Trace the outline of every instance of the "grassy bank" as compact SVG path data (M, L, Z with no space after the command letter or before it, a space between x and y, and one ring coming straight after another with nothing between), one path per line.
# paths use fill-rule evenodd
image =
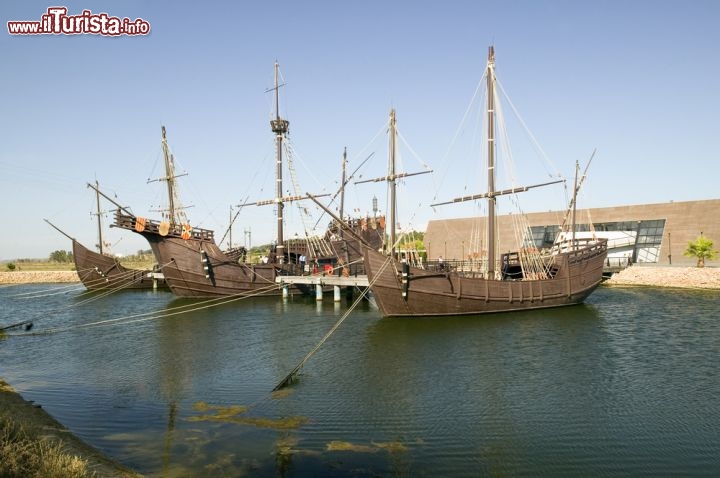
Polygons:
M63 478L106 477L128 478L141 476L107 457L72 434L39 406L31 402L26 401L5 382L0 379L0 477L6 478L46 477Z
M22 425L8 418L1 418L0 423L0 476L9 478L44 477L67 478L74 478L97 477L96 473L91 471L86 460L64 452L63 445L56 443L54 444L42 439L36 440L30 438Z

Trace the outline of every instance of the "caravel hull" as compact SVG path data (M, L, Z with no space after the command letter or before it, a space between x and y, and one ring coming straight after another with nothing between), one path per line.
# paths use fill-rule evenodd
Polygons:
M165 279L172 292L179 297L209 297L255 295L278 295L282 292L275 280L277 275L277 264L248 264L233 260L220 250L214 242L193 238L186 240L175 237L165 237L150 233L141 233L148 241L157 259L161 265Z
M153 271L145 270L128 269L120 264L115 258L98 253L88 249L77 241L73 241L73 255L77 272L80 280L87 289L92 291L105 290L140 289L152 289L156 287L166 287L163 280L155 280L147 275Z
M464 277L456 272L441 273L410 267L407 281L403 282L403 265L371 249L365 248L365 265L371 290L378 306L384 316L431 316L470 315L538 309L570 305L582 303L602 281L602 270L607 252L606 244L604 240L574 251L555 256L554 265L556 272L552 278L537 280L491 280L473 277Z

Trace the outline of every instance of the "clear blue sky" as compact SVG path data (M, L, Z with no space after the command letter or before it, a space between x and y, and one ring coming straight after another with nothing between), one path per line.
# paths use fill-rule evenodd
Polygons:
M718 198L720 135L720 2L714 1L368 1L184 2L180 1L64 2L71 15L86 10L150 22L151 35L113 38L91 35L14 36L7 33L6 21L39 19L53 3L32 0L1 2L0 67L0 217L5 230L0 236L0 260L47 256L56 249L69 250L70 242L43 222L45 217L88 246L96 244L92 192L84 185L95 180L137 214L155 218L164 198L159 184L145 182L161 174L160 126L165 125L180 170L189 174L179 181L191 224L216 230L219 238L227 226L230 205L273 197L273 137L269 127L273 62L278 61L286 85L281 90L281 114L289 120L298 180L303 190L317 193L336 191L343 147L347 147L351 170L374 152L362 173L365 178L384 175L388 140L382 129L391 106L397 109L399 131L411 149L401 144L402 169L420 171L424 162L437 173L406 180L400 220L407 227L423 230L428 220L471 214L471 208L428 208L430 202L482 190L476 159L461 155L454 166L446 153L485 67L488 45L495 44L498 79L558 172L571 179L575 160L583 162L598 148L580 206L594 207ZM243 229L251 229L253 245L274 239L273 207L245 207L234 228L234 242L243 242ZM384 188L357 185L348 192L348 207L369 211L373 194L385 209ZM140 236L115 229L107 231L115 252L125 254L149 247ZM529 196L523 207L526 212L563 208L564 193ZM521 183L533 172L546 173L542 162L525 163L523 148L514 153ZM286 235L303 232L297 207L289 204ZM293 188L286 171L286 190Z

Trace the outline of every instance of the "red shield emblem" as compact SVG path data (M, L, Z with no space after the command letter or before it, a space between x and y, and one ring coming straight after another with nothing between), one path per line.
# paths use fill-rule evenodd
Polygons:
M190 239L191 235L192 227L188 224L183 224L182 226L182 230L181 237L185 240L186 240Z
M146 222L146 218L141 217L137 217L135 221L135 225L134 227L136 232L142 232L145 230Z

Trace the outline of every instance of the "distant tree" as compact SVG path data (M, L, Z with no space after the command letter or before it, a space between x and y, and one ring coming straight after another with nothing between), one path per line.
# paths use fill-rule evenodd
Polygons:
M13 263L7 263L7 265L6 266L9 271L14 271L16 269L16 265Z
M684 253L685 256L697 258L697 267L705 267L705 260L714 260L719 250L712 249L714 245L713 241L705 237L701 234L695 241L691 241L688 243L688 247Z
M72 252L68 251L57 250L50 253L49 260L53 262L58 262L62 263L67 262L73 262L73 256Z

